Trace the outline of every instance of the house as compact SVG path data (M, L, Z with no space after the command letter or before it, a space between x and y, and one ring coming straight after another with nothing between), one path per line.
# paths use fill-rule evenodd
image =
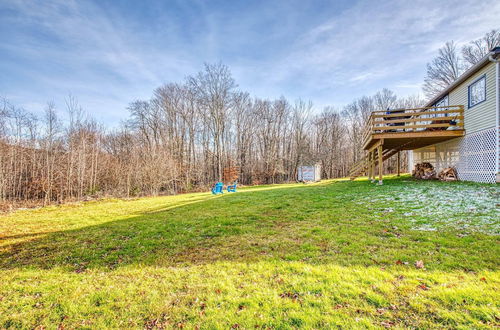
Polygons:
M455 167L461 180L492 183L500 181L499 170L499 144L500 140L499 133L500 99L499 95L500 75L500 47L496 47L478 63L472 67L441 93L428 102L427 106L435 106L462 105L464 109L464 123L465 133L463 137L456 138L449 141L434 144L408 152L410 169L417 163L427 161L434 165L437 171L447 167Z
M455 167L461 180L491 183L499 182L500 152L500 137L499 132L500 118L500 47L495 47L489 54L459 77L456 81L427 103L424 107L415 109L389 109L385 111L374 111L368 120L365 131L363 147L367 155L351 168L351 179L366 173L373 181L375 178L375 167L390 157L397 154L399 159L401 152L408 150L410 172L416 163L429 162L435 166L437 172L448 167ZM378 167L379 184L382 184L382 166Z

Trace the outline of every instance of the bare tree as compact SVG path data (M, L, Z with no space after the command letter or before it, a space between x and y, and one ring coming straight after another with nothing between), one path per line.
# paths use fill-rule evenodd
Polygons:
M314 154L316 159L322 166L322 172L324 177L339 177L345 175L343 170L345 160L347 159L343 150L346 147L345 140L346 127L342 121L342 118L339 112L335 109L331 107L326 107L321 114L314 117L312 121L314 135L313 138Z
M222 179L222 168L226 138L226 130L227 122L232 105L234 88L238 87L231 75L229 68L220 63L215 65L205 64L205 70L199 73L194 77L188 78L188 82L194 93L197 97L198 104L203 110L203 114L212 136L214 145L216 162L216 178L221 181Z
M384 110L396 107L397 96L394 92L386 88L383 89L383 90L376 93L373 98L373 105L379 110ZM370 102L368 102L367 106L363 107L363 98L358 101L364 120L367 116L367 111L369 111L371 106Z
M484 35L483 37L470 42L469 44L462 47L462 55L464 60L467 64L471 66L479 62L482 58L488 54L490 50L500 45L500 30L494 29Z
M351 144L349 155L349 157L352 157L352 161L355 162L362 156L361 150L362 136L364 125L371 111L384 109L394 103L394 97L393 92L384 89L382 92L379 92L373 97L364 96L352 102L345 106L341 113L347 126L348 138Z
M431 98L436 95L456 80L464 71L465 67L462 60L459 55L455 43L452 41L446 43L443 47L438 50L438 56L429 63L427 65L427 73L424 81L423 90L427 98Z
M226 174L235 172L239 182L245 184L290 182L296 180L298 166L313 163L322 163L323 178L346 176L351 165L362 156L361 139L366 119L372 110L417 105L421 100L417 98L397 98L392 91L385 89L372 96L363 96L339 110L327 106L320 114L315 114L312 103L299 100L292 105L284 96L274 100L253 98L247 93L238 91L227 67L220 65L206 65L203 71L181 83L168 83L154 90L151 99L134 101L129 106L130 117L117 129L108 132L84 111L73 96L66 100L67 122L59 119L53 102L48 105L44 116L40 118L5 101L0 104L0 199L1 203L51 203L107 195L128 197L142 195L173 194L186 191L205 190L216 180L230 180Z

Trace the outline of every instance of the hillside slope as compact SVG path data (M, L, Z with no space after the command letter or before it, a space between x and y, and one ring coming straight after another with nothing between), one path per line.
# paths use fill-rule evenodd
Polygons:
M307 185L298 184L249 187L235 193L216 196L206 193L129 200L112 200L18 212L0 218L0 327L74 327L91 328L116 327L151 328L174 327L194 328L315 327L348 326L475 327L499 325L500 292L499 246L500 220L500 186L463 183L421 182L403 177L387 179L383 186L374 186L365 181L329 181Z

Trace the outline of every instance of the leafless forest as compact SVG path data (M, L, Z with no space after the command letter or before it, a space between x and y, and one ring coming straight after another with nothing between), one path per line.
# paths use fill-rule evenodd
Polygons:
M364 119L370 111L389 107L418 106L422 101L417 98L398 99L394 93L385 89L373 96L361 98L339 110L327 106L320 112L314 109L312 103L299 100L292 103L284 98L269 100L254 98L239 89L228 68L221 64L205 65L204 70L180 83L170 83L156 89L150 101L133 101L129 107L130 118L118 129L108 130L86 114L73 96L66 99L66 109L56 109L52 103L47 104L44 115L38 117L3 100L0 109L0 198L4 205L34 203L45 204L103 196L129 197L143 195L171 194L206 189L216 181L231 182L236 179L242 184L276 183L295 181L298 165L321 163L324 178L345 177L350 166L360 155L360 137Z
M361 157L361 133L365 119L372 110L420 106L425 102L419 97L398 98L392 91L384 89L371 96L363 96L340 109L326 107L321 111L313 107L313 103L300 100L292 102L283 97L276 100L258 99L239 89L228 68L222 64L207 64L202 71L180 83L169 83L154 90L150 101L138 100L128 105L129 117L118 129L110 130L87 115L74 97L67 97L65 109L56 109L53 103L47 104L43 116L36 116L4 100L0 104L0 208L31 204L47 204L105 196L127 197L176 193L205 190L216 181L232 182L237 179L241 185L295 181L298 166L318 163L322 165L322 178L346 177L350 166ZM492 30L479 39L470 42L459 51L453 42L447 42L428 65L423 89L428 99L454 81L466 69L480 60L491 48L500 44L500 30ZM395 160L385 165L385 172L395 172ZM402 166L406 166L405 153Z
M371 111L392 108L421 106L425 101L418 97L398 98L392 91L384 89L372 96L363 96L340 109L326 107L321 111L313 107L313 103L300 100L292 102L283 97L276 100L258 99L239 89L228 68L222 64L207 64L202 71L180 83L169 83L154 90L150 100L138 100L128 105L129 117L118 129L110 130L87 115L74 97L67 97L65 109L56 109L53 103L47 104L43 116L36 116L4 100L0 101L0 208L29 204L45 204L105 196L128 197L147 195L170 194L206 189L216 181L232 182L237 179L241 185L295 181L298 165L321 164L323 178L347 177L349 167L361 157L361 133L365 119ZM500 45L500 29L489 32L459 49L453 41L447 42L428 65L423 87L426 97L430 98L457 79L459 75L486 55L491 48ZM395 161L388 161L385 172L395 172ZM403 153L403 167L407 160Z

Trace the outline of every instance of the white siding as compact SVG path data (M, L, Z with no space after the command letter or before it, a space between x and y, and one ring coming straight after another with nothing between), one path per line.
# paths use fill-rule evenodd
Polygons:
M298 176L297 180L300 181L320 181L321 179L321 166L317 164L318 165L310 166L300 166L298 169Z
M495 63L489 63L455 88L449 94L449 105L464 105L464 123L466 136L412 151L414 164L428 161L435 166L437 172L447 167L456 167L460 180L466 180L491 183L495 182L496 170L496 152L498 140L496 129L496 106L497 102L496 83L497 76ZM468 86L483 75L486 75L486 101L468 109Z
M496 117L496 80L496 71L494 63L490 62L484 67L454 89L449 94L449 105L464 105L465 112L464 115L464 122L466 134L473 133L487 128L495 127ZM486 75L486 101L483 102L469 109L468 106L468 86L483 75Z

